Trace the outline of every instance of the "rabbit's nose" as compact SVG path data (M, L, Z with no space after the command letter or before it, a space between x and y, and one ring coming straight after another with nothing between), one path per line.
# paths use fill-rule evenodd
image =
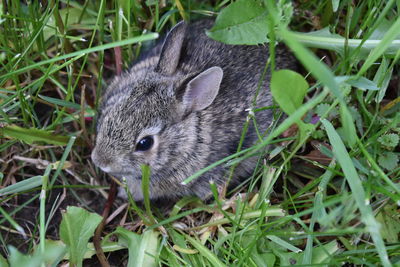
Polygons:
M93 162L96 166L100 168L105 172L110 172L113 161L111 158L104 153L101 152L95 147L91 154L91 157Z

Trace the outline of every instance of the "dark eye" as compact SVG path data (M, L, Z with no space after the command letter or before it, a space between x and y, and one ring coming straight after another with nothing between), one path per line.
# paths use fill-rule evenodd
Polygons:
M150 149L153 145L154 144L154 140L152 136L146 136L139 141L136 146L136 151L146 151Z

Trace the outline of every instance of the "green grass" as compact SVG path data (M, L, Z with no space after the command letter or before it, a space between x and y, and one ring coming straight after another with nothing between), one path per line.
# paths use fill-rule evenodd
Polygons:
M267 136L254 146L228 157L189 177L186 183L219 164L230 164L233 172L236 163L255 154L260 155L259 166L252 176L222 199L215 185L209 185L216 198L208 204L188 196L177 202L169 213L164 214L146 200L142 210L131 199L127 207L115 202L110 211L119 213L103 229L101 247L110 263L119 266L125 264L148 266L318 266L381 266L400 266L400 171L399 158L400 110L399 76L400 36L399 1L327 1L303 1L296 4L293 14L273 1L265 1L271 27L269 38L287 44L304 67L302 74L310 85L305 101L279 124L275 123ZM44 262L55 264L61 260L82 265L97 262L93 241L89 242L88 251L81 253L100 219L92 213L102 213L106 206L109 187L106 176L91 164L90 153L95 141L95 116L101 92L111 77L129 66L139 54L142 48L151 45L158 35L184 18L194 19L219 14L231 1L80 1L52 1L43 6L34 1L28 5L18 1L3 1L0 5L0 252L0 266L45 266ZM148 188L148 169L144 167L143 188ZM84 234L69 226L75 223L88 231ZM67 206L79 206L90 212L74 209L64 213ZM267 70L276 68L272 55ZM293 128L297 124L301 125L301 134ZM248 124L256 121L250 112Z

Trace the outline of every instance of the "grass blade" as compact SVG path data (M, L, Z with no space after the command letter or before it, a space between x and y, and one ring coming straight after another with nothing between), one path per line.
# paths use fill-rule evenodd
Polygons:
M152 40L158 38L158 33L150 33L128 39L120 41L110 43L81 50L77 51L67 54L42 61L36 63L5 74L0 77L0 79L8 78L14 75L20 74L25 72L39 67L40 66L62 60L77 56L80 56L91 53L101 51L112 48L131 44L140 42Z
M201 255L209 261L212 265L213 266L219 267L226 266L220 261L216 255L203 245L197 240L187 235L185 235L186 239L190 242L192 246L198 250Z
M322 121L327 133L331 144L333 148L333 152L343 171L353 194L352 194L361 213L361 219L364 223L373 240L380 257L383 266L391 266L385 246L384 242L380 233L380 226L374 217L373 212L370 206L366 204L366 195L363 186L350 157L340 137L330 122L324 119Z

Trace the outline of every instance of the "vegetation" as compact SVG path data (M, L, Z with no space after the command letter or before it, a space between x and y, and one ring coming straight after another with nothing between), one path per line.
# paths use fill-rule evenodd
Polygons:
M53 0L48 3L37 1L1 1L0 6L0 236L0 266L55 266L63 261L75 266L98 264L97 253L102 264L141 266L284 266L290 265L317 266L400 266L400 169L399 162L400 106L398 64L400 53L400 2L395 0L331 1L194 0L98 1ZM271 53L265 69L272 73L271 89L276 102L287 116L281 123L272 126L270 132L256 145L211 165L228 164L233 168L242 159L262 150L257 170L242 185L225 194L210 184L215 199L206 203L194 198L183 198L166 215L146 199L141 206L130 200L128 205L107 198L116 187L109 188L110 180L90 163L90 152L94 142L96 112L101 92L111 77L128 68L143 48L151 46L160 33L183 19L189 20L218 15L216 23L207 33L211 38L231 44L269 45ZM277 42L287 44L304 68L301 74L286 70L275 70L274 49ZM148 186L149 169L143 166L143 190ZM250 111L248 123L254 123L257 114ZM196 179L205 169L185 181ZM102 221L101 213L109 219Z

